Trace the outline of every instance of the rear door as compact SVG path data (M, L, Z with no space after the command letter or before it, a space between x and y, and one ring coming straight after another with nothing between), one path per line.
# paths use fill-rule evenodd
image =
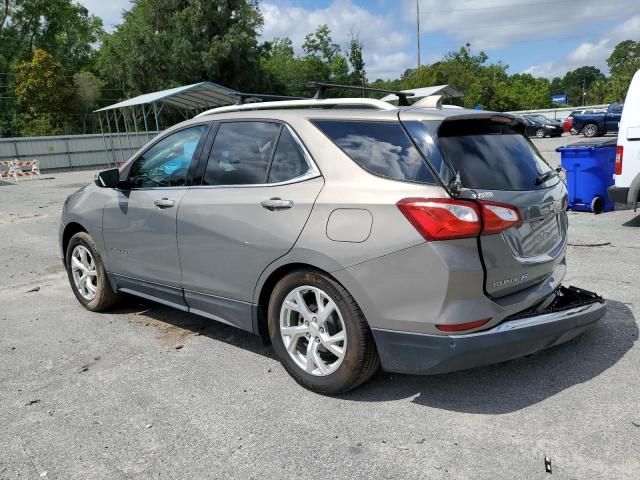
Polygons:
M308 154L292 130L287 126L278 122L262 121L232 121L220 123L206 165L202 165L201 184L191 188L183 198L178 215L178 242L185 298L191 310L247 330L252 330L251 305L255 286L261 273L268 265L291 249L307 221L316 198L322 188L323 180Z
M431 150L430 161L443 162L451 169L446 183L455 177L456 172L460 174L462 186L474 190L481 201L504 203L518 208L523 223L498 234L479 237L479 248L486 273L485 288L489 296L498 297L515 292L542 281L553 273L558 264L564 261L567 232L567 192L564 184L557 176L546 181L540 181L542 175L552 170L529 140L521 134L521 130L515 123L508 124L508 117L494 116L493 118L463 119L454 119L431 125L431 129L435 134L436 147Z

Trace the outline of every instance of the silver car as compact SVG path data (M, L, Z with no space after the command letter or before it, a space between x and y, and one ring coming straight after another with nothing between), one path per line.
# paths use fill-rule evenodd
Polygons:
M357 101L345 108L308 108L304 101L296 108L221 108L170 128L146 145L121 168L100 172L95 181L66 199L59 240L72 289L80 303L93 312L111 307L125 292L244 329L270 341L284 367L298 383L319 393L342 393L368 380L379 367L394 372L433 374L469 368L519 357L572 339L603 316L606 302L594 293L560 285L566 270L567 220L567 189L558 171L551 169L525 135L523 121L508 115L450 108L384 107Z

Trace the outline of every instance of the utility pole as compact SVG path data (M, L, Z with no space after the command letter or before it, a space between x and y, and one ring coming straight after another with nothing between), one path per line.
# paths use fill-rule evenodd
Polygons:
M416 15L417 25L417 66L419 70L421 66L420 38L420 17L419 0L416 0L416 11L417 17Z

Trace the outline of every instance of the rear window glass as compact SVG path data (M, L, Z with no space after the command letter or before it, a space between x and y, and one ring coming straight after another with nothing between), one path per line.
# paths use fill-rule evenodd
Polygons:
M419 151L415 147L398 122L347 121L327 120L316 120L312 122L354 161L360 166L371 173L396 180L407 181L432 184L436 182Z
M536 178L551 169L529 140L508 124L483 120L456 120L443 122L438 131L438 146L444 158L456 172L460 172L463 187L493 190L532 190L546 188L557 183L557 178L536 186Z

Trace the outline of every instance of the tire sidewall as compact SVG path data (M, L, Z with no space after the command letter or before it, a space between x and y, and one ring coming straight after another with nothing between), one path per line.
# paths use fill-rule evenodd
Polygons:
M597 127L593 128L595 126L592 124L588 124L584 127L583 132L584 136L588 138L592 138L596 136L597 134Z
M344 385L349 384L358 365L358 360L363 351L362 339L359 334L357 326L357 320L353 317L357 315L346 300L338 284L324 275L313 272L295 272L283 278L276 286L272 294L268 309L268 315L269 333L273 347L283 366L298 383L317 392L330 394L334 392L343 390ZM342 316L347 336L347 344L344 358L337 370L328 376L314 376L302 370L291 358L284 345L280 332L280 312L285 298L293 289L306 285L316 287L324 291L334 301Z
M78 301L86 308L93 311L99 309L103 298L107 293L106 288L110 292L110 287L101 257L90 235L86 233L82 232L76 234L70 239L65 256L65 264L67 273L72 290ZM76 287L71 268L71 260L73 249L79 245L81 245L88 249L93 257L97 275L97 288L95 297L89 301L82 296Z

